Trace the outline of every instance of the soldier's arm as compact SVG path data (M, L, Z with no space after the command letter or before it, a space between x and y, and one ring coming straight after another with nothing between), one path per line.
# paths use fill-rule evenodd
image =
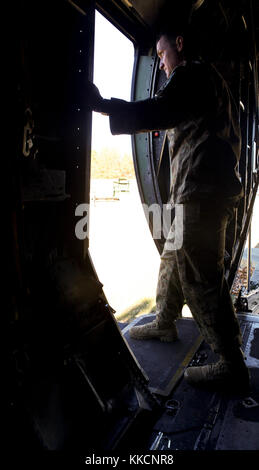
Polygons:
M193 84L184 67L180 67L177 71L162 89L152 98L147 99L134 102L129 102L119 99L113 98L110 100L103 99L100 94L96 96L96 101L93 109L109 116L111 133L115 135L118 134L131 134L156 130L163 130L175 127L184 120L189 119L202 107L193 88Z

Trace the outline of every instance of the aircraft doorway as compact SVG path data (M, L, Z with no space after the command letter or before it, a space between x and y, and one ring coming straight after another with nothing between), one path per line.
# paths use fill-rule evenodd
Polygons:
M151 236L141 203L134 171L130 136L111 136L108 117L93 112L92 154L91 159L91 179L90 196L91 204L90 213L89 248L92 259L107 298L111 306L116 312L116 318L124 322L133 319L136 315L150 312L155 303L156 285L160 259L159 254ZM132 74L134 58L134 45L100 14L96 11L95 34L94 81L102 96L106 98L115 97L130 100L130 95Z

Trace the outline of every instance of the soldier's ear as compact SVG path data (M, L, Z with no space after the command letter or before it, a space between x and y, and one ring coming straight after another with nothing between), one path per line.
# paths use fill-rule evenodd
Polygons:
M181 36L177 36L176 39L176 48L178 52L182 52L184 45L184 38Z

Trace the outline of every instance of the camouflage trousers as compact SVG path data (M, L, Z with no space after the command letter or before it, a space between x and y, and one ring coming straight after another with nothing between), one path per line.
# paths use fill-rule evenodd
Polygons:
M181 223L177 225L177 219L171 226L162 254L157 288L156 303L157 320L169 325L181 316L181 312L185 302L187 303L204 339L212 348L216 352L223 352L241 344L241 338L238 320L234 310L229 290L224 273L224 260L226 229L234 209L230 207L219 207L215 204L209 204L205 202L192 202L181 205L182 211ZM178 243L174 242L178 236Z

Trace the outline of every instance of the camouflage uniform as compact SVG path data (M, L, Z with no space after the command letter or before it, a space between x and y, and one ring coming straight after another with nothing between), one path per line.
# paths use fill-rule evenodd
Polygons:
M225 230L233 209L199 202L183 204L183 243L181 248L174 250L165 247L162 254L157 289L156 306L157 315L163 325L169 325L181 316L182 307L186 301L199 328L204 338L216 352L228 350L229 345L241 345L241 340L238 320L234 311L229 290L224 274ZM173 235L175 229L173 224Z
M240 134L237 111L228 87L215 68L204 63L191 61L183 63L174 69L171 75L156 95L150 99L129 103L122 100L111 99L110 124L112 134L130 133L129 134L159 129L167 129L171 169L171 188L169 201L173 206L183 204L183 243L181 249L169 250L166 243L162 256L157 291L157 318L168 325L180 316L184 301L186 301L204 337L216 351L240 342L240 333L239 328L224 275L224 255L227 223L230 219L235 205L242 194L242 186L236 170L240 154ZM172 225L172 236L176 233Z

